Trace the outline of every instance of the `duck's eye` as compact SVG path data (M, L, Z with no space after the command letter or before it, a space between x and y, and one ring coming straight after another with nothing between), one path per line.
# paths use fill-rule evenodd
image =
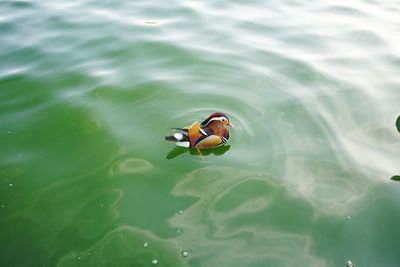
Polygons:
M221 118L223 119L220 121L225 122L226 122L226 119L225 118Z

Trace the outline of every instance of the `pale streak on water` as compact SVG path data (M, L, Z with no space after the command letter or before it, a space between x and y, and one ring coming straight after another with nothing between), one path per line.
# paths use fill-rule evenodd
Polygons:
M328 2L280 1L75 1L59 1L46 2L28 1L7 1L0 3L0 82L27 79L15 88L2 87L0 121L3 152L1 152L2 183L0 202L10 210L2 225L4 233L14 230L38 238L26 241L20 235L10 236L15 248L2 244L5 266L11 266L15 259L46 266L99 266L118 263L122 266L149 266L154 258L159 261L157 266L343 266L349 259L358 266L397 266L400 259L398 255L399 185L389 180L391 176L400 174L400 140L394 122L400 114L400 4L396 2L365 1L357 0ZM236 126L232 133L231 148L221 156L193 156L187 153L169 161L164 158L172 146L161 141L170 128L201 119L216 110L226 112ZM44 259L29 260L29 241L37 246ZM15 192L25 185L22 196L9 195L9 183ZM191 251L187 259L180 256L182 250ZM12 139L21 132L21 139Z

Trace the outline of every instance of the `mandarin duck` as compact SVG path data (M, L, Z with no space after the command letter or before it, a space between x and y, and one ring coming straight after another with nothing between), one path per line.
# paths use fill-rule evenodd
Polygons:
M165 137L166 140L176 142L177 146L203 149L217 147L225 144L228 140L230 136L227 127L228 126L234 127L230 123L228 118L224 113L218 112L212 114L206 119L201 123L197 121L188 126L181 128L172 128L178 132L170 136Z

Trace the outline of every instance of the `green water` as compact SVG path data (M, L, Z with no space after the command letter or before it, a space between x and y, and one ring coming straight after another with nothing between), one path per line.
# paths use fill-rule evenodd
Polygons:
M345 266L348 260L360 267L400 267L400 183L389 178L400 174L400 134L396 128L396 120L400 113L400 3L395 1L291 1L175 1L92 1L88 0L66 1L1 0L0 8L0 266L153 266L152 261L157 259L155 266L232 267L284 266L325 267ZM187 150L174 150L174 145L162 139L175 128L206 117L214 111L225 112L235 126L229 145L200 155Z

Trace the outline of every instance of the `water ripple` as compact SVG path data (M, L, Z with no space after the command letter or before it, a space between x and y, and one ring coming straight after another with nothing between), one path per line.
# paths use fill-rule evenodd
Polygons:
M399 136L394 122L399 115L400 61L399 4L357 0L323 3L288 0L272 3L268 1L169 1L167 5L154 1L42 1L24 0L0 2L0 139L1 147L0 196L6 265L57 265L98 265L112 263L123 266L148 265L156 258L159 266L339 266L345 262L343 251L352 253L358 265L392 265L398 262L398 241L391 239L396 234L398 206L394 205L399 188L388 182L388 178L400 172L398 161ZM218 157L187 153L171 161L164 157L174 146L162 139L171 129L203 119L215 111L225 112L234 124L229 145ZM185 250L191 252L184 260L180 252ZM353 246L354 240L364 240L362 245Z

